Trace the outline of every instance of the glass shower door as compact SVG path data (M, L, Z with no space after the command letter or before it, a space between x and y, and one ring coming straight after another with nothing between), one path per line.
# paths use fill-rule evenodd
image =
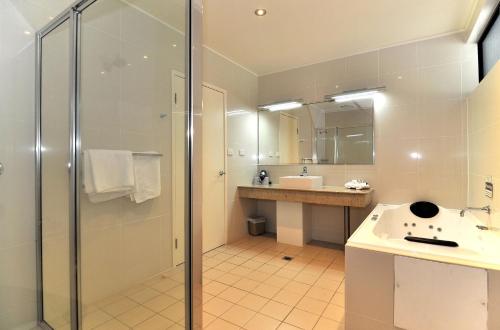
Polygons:
M89 163L85 158L93 159L92 151L111 157L118 151L132 153L134 184L135 193L98 200L86 188L80 187L80 253L81 257L80 278L83 327L98 326L104 329L119 327L151 329L185 326L184 263L176 265L173 260L175 248L182 248L173 240L173 228L180 223L183 229L185 218L174 218L172 131L174 127L173 110L177 106L173 82L175 73L182 74L185 68L184 25L184 1L151 1L135 5L119 0L98 0L81 12L80 108L79 112L82 161L85 168ZM89 173L99 171L106 176L116 171L127 171L126 164L120 163L112 167L99 167L98 163L91 161ZM141 192L141 181L150 185L146 198ZM177 208L185 208L184 195L180 205L178 197L175 203ZM83 168L82 182L87 182L88 170ZM186 107L174 111L183 113L185 120ZM183 173L179 173L180 182L184 184ZM175 157L185 157L181 150ZM184 91L178 91L178 96L185 95Z
M60 329L69 327L71 322L70 285L70 227L71 223L70 212L70 174L68 166L70 159L70 140L71 130L69 105L70 101L70 35L69 20L66 20L49 33L41 38L40 115L40 178L41 182L40 201L41 205L40 224L42 243L41 247L43 304L43 318L53 329Z

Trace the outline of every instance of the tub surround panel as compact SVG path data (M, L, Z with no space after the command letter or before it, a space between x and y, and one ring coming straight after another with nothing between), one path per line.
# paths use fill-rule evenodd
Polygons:
M376 321L382 325L392 329L393 321L394 289L394 256L386 253L369 251L353 247L347 246L345 251L346 257L346 278L345 282L346 288L346 329L358 329L354 325L358 315ZM371 329L369 326L361 329Z
M488 270L488 329L500 329L500 271Z
M451 208L462 208L466 202L467 165L466 160L466 132L467 122L465 97L477 84L477 45L466 44L462 33L450 35L383 49L376 51L259 77L259 105L279 100L303 98L305 102L321 100L326 95L348 90L385 85L386 89L381 97L375 101L375 165L307 165L310 175L323 175L325 185L341 185L354 178L365 179L376 190L371 208L378 202L396 204L423 199ZM268 170L273 180L286 175L296 175L301 172L303 165L262 165L258 168ZM353 228L360 224L369 210L352 215ZM314 211L319 217L319 213L338 214L333 209L324 207ZM313 224L313 232L317 231Z
M500 228L500 195L498 191L500 183L500 153L498 150L498 141L500 141L500 92L500 61L488 74L481 82L480 84L468 98L468 128L469 170L468 205L481 207L485 205L491 205L492 209L492 214L488 217L484 212L474 212L487 226L491 226L495 228ZM486 197L484 193L484 186L485 182L490 176L494 185L493 199Z

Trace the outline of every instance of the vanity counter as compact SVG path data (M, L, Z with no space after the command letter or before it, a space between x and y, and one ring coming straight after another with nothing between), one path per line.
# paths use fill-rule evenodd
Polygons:
M293 202L300 202L310 204L338 206L353 207L367 207L371 202L374 189L358 190L348 189L341 186L323 186L320 188L309 188L305 189L289 188L281 188L279 184L273 184L271 185L242 185L238 186L239 196L243 198L270 200Z

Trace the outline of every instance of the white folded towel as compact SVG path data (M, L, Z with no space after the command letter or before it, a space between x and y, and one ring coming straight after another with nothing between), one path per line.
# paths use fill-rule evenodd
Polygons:
M160 158L156 152L146 152L139 155L133 155L134 162L135 184L135 191L130 196L131 200L137 203L141 203L151 199L159 197L161 193L161 183L160 162Z
M86 193L88 194L90 201L96 203L110 200L129 195L134 191L135 185L133 161L132 152L123 150L95 150L86 150L84 153L84 170L83 181Z
M352 180L348 182L344 184L344 186L349 189L354 189L358 190L369 189L370 187L370 186L367 182L360 180Z

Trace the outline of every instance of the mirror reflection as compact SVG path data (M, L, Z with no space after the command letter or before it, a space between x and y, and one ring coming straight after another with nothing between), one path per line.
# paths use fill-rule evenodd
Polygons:
M327 101L307 104L295 109L276 111L261 109L258 114L259 156L259 165L298 164L374 164L373 98L343 102Z

